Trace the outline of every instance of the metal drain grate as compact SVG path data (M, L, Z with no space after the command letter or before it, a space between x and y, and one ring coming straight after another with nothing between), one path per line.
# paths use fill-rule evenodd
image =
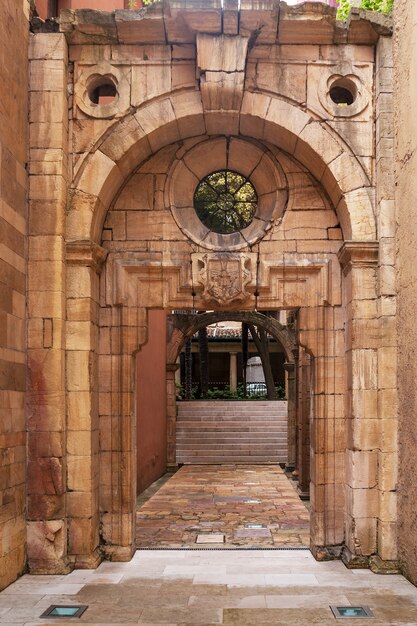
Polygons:
M343 619L362 618L360 619L369 618L373 618L374 616L372 612L368 606L330 606L334 616L337 619Z

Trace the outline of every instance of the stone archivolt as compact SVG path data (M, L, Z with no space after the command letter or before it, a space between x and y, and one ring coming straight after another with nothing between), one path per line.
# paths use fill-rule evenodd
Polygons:
M40 125L31 124L32 148L44 151L31 182L32 212L40 200L47 209L44 230L68 247L56 244L49 260L58 288L43 291L30 311L31 323L63 329L58 350L65 356L65 397L55 409L56 383L48 373L42 398L32 400L46 430L59 432L63 445L58 466L69 491L62 494L33 493L31 501L45 503L46 521L31 507L32 569L95 566L102 552L111 559L129 559L134 549L135 451L134 356L147 339L147 312L149 308L298 309L299 357L295 367L304 375L304 456L309 454L308 428L311 420L312 548L318 556L340 555L343 548L348 559L367 558L377 553L386 560L395 560L395 490L375 476L389 464L388 434L393 432L395 389L390 386L392 310L387 306L393 262L388 254L375 258L377 230L390 240L390 188L382 182L375 202L374 145L383 146L388 122L375 127L369 114L373 92L378 110L388 105L374 61L381 64L390 29L355 18L349 28L349 43L343 43L329 7L308 4L292 9L282 5L242 6L238 21L235 5L228 1L223 10L215 1L203 9L180 4L153 6L141 12L117 12L94 21L94 13L68 13L60 20L74 68L75 105L71 110L69 146L66 98L62 97L66 76L67 52L64 35L52 35L63 82L58 92L62 113L58 131L45 136ZM254 222L235 239L209 233L197 222L191 200L199 180L208 173L229 166L252 180L260 200ZM357 76L369 101L347 118L319 104L320 76ZM112 109L94 109L84 100L87 78L101 72L117 80L118 97ZM51 93L45 88L51 61L36 50L51 49L47 34L39 34L32 64L33 88L41 101L40 116L51 106ZM69 159L73 180L68 184L64 162L57 176L48 166L58 149ZM56 549L41 540L52 518L68 542L55 541ZM41 362L49 348L42 346L34 356ZM391 162L389 150L377 167ZM384 406L386 418L380 420L377 407ZM382 318L386 331L382 338L378 325ZM305 471L303 484L308 486L309 476Z

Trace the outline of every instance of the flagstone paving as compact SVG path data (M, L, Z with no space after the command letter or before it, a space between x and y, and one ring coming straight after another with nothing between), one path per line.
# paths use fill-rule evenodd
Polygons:
M76 570L69 575L41 576L26 575L0 593L0 626L46 626L58 623L62 626L69 626L75 622L100 625L205 626L216 624L227 626L330 626L338 623L331 613L330 605L349 606L361 604L369 606L375 615L374 619L345 619L340 623L349 626L417 626L417 589L400 575L376 575L367 570L348 570L340 561L316 562L309 550L298 551L261 550L257 551L235 549L211 552L198 550L161 550L137 551L129 563L104 562L95 570ZM75 620L38 618L51 604L68 605L88 605L86 612Z
M298 496L294 484L279 466L271 465L190 465L184 466L167 481L146 503L141 505L137 513L137 547L201 547L201 539L201 535L223 534L225 539L221 547L230 548L247 547L251 548L300 547L309 545L309 512ZM197 535L200 539L197 545Z

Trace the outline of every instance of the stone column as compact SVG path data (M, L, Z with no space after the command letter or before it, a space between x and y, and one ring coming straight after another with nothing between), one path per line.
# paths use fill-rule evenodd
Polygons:
M28 562L30 570L37 573L66 573L70 565L68 558L66 431L65 362L65 288L65 257L64 230L67 193L67 158L68 124L67 81L68 64L65 35L48 33L32 35L30 50L30 174L28 239L29 251L27 293L28 297L28 373L27 418L29 458L27 476Z
M347 429L346 472L347 479L346 546L344 558L352 564L368 564L368 557L377 552L377 526L379 497L378 486L378 457L380 445L380 427L377 402L378 388L378 356L379 332L377 310L377 280L378 242L346 242L339 253L339 257L344 275L344 301L347 313L346 328L346 357L348 370L347 393L352 398L347 407L348 424Z
M229 352L230 359L229 380L230 390L232 391L236 391L237 389L237 353L233 352Z
M301 496L307 497L309 493L310 483L310 395L311 391L310 368L310 356L301 348L299 352L299 377L297 402L298 408L297 412L299 417L298 422L298 460L297 464L298 476L298 485Z
M100 496L101 526L104 552L110 560L127 561L132 557L135 547L136 478L137 471L136 448L136 424L134 390L135 352L147 341L147 313L145 308L134 306L114 306L102 309L100 333L111 333L111 347L109 353L100 354L99 378L100 400Z
M298 385L304 389L302 396L302 408L304 423L309 414L311 446L310 473L311 525L312 547L316 558L320 559L339 556L344 537L345 509L345 476L344 461L346 444L345 439L345 417L344 410L346 365L344 355L344 309L339 306L318 306L299 310L300 346L304 347L310 357L310 364L305 353L302 358L300 350L300 368L303 378ZM306 475L302 483L307 484ZM306 439L304 443L306 457Z
M101 560L99 549L99 433L98 410L98 377L97 373L98 357L98 302L99 284L98 275L108 252L93 242L75 242L67 244L66 250L67 266L67 328L66 356L67 422L67 510L69 530L68 541L68 552L77 568L95 568Z
M284 366L287 376L287 403L288 425L288 460L285 468L289 471L294 471L296 463L296 399L295 370L294 363L286 362Z
M167 469L170 470L177 469L176 456L176 420L177 416L176 393L176 374L180 367L176 362L175 364L167 364L166 372L167 378Z

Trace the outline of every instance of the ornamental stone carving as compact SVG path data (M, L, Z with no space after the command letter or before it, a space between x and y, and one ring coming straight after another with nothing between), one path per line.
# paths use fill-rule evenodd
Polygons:
M233 304L242 304L250 299L251 294L247 288L254 281L256 270L256 254L192 254L192 263L193 285L195 290L202 290L202 299L205 304L217 304L221 306L227 306Z

